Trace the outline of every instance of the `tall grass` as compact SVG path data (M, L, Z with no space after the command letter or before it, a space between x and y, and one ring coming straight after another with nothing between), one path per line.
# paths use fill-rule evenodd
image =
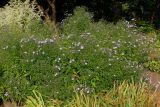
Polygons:
M35 20L42 20L40 19L41 13L39 12L35 13L35 5L33 4L28 3L31 1L27 0L24 0L26 1L22 2L19 0L13 0L9 2L9 5L6 5L2 10L1 8L0 17L0 27L3 27L8 26L13 28L14 27L19 27L20 30L25 29Z
M41 17L43 14L43 12L39 10L38 12L36 8L36 3L32 2L31 4L30 1L31 0L26 0L22 2L21 0L12 0L5 6L0 11L0 34L4 36L7 35L19 37L17 36L24 36L28 35L32 36L34 35L44 37L44 34L47 38L48 34L50 37L54 31L53 28L49 27L41 18Z
M134 83L130 84L125 81L118 87L115 87L109 92L104 96L106 103L111 106L120 107L154 107L156 102L153 101L155 100L154 97L155 97L154 92L151 92L151 91L147 85L145 84L147 83Z
M26 101L26 103L25 107L45 107L44 101L43 100L41 94L35 91L33 91L33 93L35 96L35 98L34 98L30 96L28 98Z
M83 92L77 93L75 97L70 101L67 101L64 105L61 101L60 103L57 99L57 102L44 103L44 102L40 94L37 94L40 96L35 95L35 97L30 97L27 99L25 107L64 107L156 107L156 103L157 103L155 99L156 93L152 92L151 91L145 83L129 83L125 81L124 82L117 87L118 86L114 86L114 88L109 91L107 91L100 93L96 95L87 95L84 93Z

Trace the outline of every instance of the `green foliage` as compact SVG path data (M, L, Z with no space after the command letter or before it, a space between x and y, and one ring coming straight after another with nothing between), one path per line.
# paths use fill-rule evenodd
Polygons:
M64 20L63 24L61 25L63 30L63 32L66 36L67 35L74 33L79 35L87 29L89 29L91 26L91 16L92 18L91 13L90 15L87 11L86 13L86 8L84 7L79 7L74 10L74 15L71 16Z
M148 57L149 55L148 59L149 60L145 63L144 64L145 67L150 70L156 72L160 72L160 55L159 57L160 53L160 44L159 37L157 37L156 41L151 45L149 54Z
M37 88L37 86L33 84L34 80L31 83L30 78L30 72L28 72L32 63L26 63L26 61L30 60L35 56L27 55L26 55L24 51L26 50L28 51L32 51L35 47L36 49L34 41L35 40L27 41L31 39L35 34L37 38L42 39L52 36L53 32L47 25L40 20L40 15L37 13L35 13L34 6L30 5L28 1L23 2L23 3L19 1L12 1L10 5L5 7L0 14L0 38L1 36L0 45L0 74L1 78L0 79L0 95L3 99L8 100L13 99L17 101L23 101L23 99L27 96L32 94L32 90Z
M128 3L124 3L123 5L122 3L122 9L123 11L127 11L129 8L129 4Z
M153 60L151 61L147 61L149 62L145 63L145 67L149 68L151 71L160 72L160 62L158 61Z
M135 24L139 27L139 30L145 33L155 32L153 31L155 31L153 25L150 24L145 22L146 21L139 21Z
M64 100L64 99L69 98L76 92L83 91L83 93L88 94L106 89L112 88L114 83L119 83L125 80L131 80L131 78L137 79L140 73L143 69L142 63L145 61L148 45L152 42L146 41L146 37L141 35L136 29L127 28L126 24L122 20L115 25L101 21L94 24L91 20L91 15L82 8L77 8L73 16L69 17L61 24L59 37L52 36L52 31L44 24L36 20L31 21L29 28L24 31L16 28L11 31L6 32L7 28L1 28L0 33L0 70L1 78L0 85L1 89L0 92L0 96L5 99L16 99L17 101L22 100L27 96L32 95L32 90L37 90L44 95L45 98L56 98Z

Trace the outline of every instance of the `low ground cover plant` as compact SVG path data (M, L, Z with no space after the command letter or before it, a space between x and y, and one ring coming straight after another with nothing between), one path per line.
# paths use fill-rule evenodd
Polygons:
M53 31L44 23L40 20L33 20L29 22L29 25L26 31L22 31L18 27L18 33L16 29L8 27L8 24L4 24L0 29L0 77L0 95L4 100L8 100L13 99L16 101L22 101L28 96L33 95L32 90L37 90L43 95L44 99L54 98L57 99L64 100L67 98L71 98L75 93L82 92L86 94L96 93L103 90L110 89L116 84L120 83L125 80L131 81L133 79L138 80L139 76L143 70L143 63L147 60L148 46L155 41L152 39L148 39L148 37L140 33L134 28L128 28L124 21L120 21L115 25L111 23L107 23L103 21L97 22L92 22L92 15L87 12L84 7L78 7L75 11L73 15L65 20L60 24L59 36L55 36Z
M157 34L157 38L156 41L155 41L150 49L149 56L148 54L149 57L147 62L145 63L144 64L145 67L151 71L156 72L158 72L159 74L160 70L160 56L159 58L160 52L160 47L159 34Z

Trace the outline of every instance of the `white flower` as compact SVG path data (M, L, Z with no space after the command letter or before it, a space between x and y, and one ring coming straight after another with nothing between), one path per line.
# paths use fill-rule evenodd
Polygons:
M84 49L84 47L85 46L81 45L80 49Z
M27 54L26 50L24 53L25 54Z
M23 46L24 45L20 45L21 49Z
M78 91L81 89L78 87L77 90Z
M33 51L33 53L32 51L33 55L37 52Z
M121 53L122 57L124 54L125 53Z
M10 94L7 92L5 92L4 96L8 96Z
M79 42L75 45L80 46L81 43Z
M113 41L112 41L113 44L117 42Z
M8 46L6 46L2 48L5 50L8 49Z
M58 58L59 62L61 59L62 58Z
M133 47L136 47L136 45L133 45Z
M99 44L95 45L98 47L99 47Z
M85 34L89 35L92 33L89 32Z
M54 76L56 77L58 74L59 73L55 73Z
M60 70L62 69L58 66L55 66L55 69L56 67L59 71Z
M55 40L49 39L50 43L53 43L54 41Z
M31 59L31 62L35 61L33 60L35 59Z
M62 47L58 48L61 50L62 50Z
M89 94L90 92L88 89L86 93Z
M45 53L43 50L42 54L44 55Z
M68 62L71 63L75 61L76 60L72 59Z
M119 47L114 46L116 47L113 47L113 49L117 49Z

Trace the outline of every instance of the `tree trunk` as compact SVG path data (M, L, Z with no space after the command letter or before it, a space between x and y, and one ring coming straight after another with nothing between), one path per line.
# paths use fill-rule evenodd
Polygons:
M51 8L51 13L52 11L50 18L50 19L52 22L56 22L56 11L55 4L55 0L47 0Z
M39 10L43 12L44 21L45 20L49 25L54 26L56 23L56 11L55 4L55 0L47 0L47 4L38 4L36 1L38 0L31 0L32 2L37 4L38 11ZM47 5L47 8L44 8L44 5Z

